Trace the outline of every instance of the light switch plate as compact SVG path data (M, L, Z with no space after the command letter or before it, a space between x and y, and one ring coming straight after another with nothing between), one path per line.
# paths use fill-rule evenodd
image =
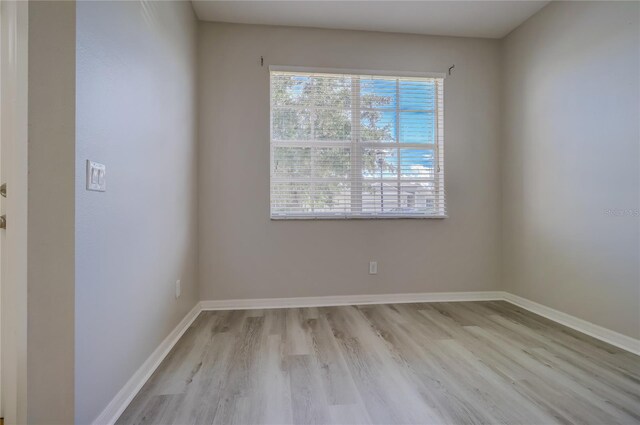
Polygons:
M102 164L88 160L87 161L87 173L86 178L87 186L87 190L92 191L98 191L102 192L106 191L106 166Z

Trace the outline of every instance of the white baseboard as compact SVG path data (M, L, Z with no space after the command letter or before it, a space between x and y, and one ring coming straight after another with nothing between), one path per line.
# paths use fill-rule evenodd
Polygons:
M201 301L202 310L239 310L308 307L321 307L351 305L427 302L472 301L502 300L504 297L501 291L484 291L480 292L451 292L417 293L384 294L366 295L323 296L313 297L273 298L216 300Z
M510 293L504 291L503 296L504 300L551 320L610 344L617 347L640 356L640 340L627 336L576 317Z
M160 344L117 394L97 418L93 422L94 425L113 425L126 408L163 360L180 338L193 322L202 310L198 302L193 308Z
M112 425L119 417L169 352L202 310L237 310L334 306L424 302L486 301L503 300L620 348L640 356L640 340L632 338L559 311L504 291L481 291L479 292L451 292L331 296L283 298L215 300L200 301L164 340L118 393L92 424L97 425Z

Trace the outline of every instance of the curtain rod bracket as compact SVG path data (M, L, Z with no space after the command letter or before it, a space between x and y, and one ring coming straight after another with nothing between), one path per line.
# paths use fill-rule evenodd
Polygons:
M262 55L260 58L260 64L262 68L264 65L264 59Z
M448 68L448 75L452 75L452 71L455 67L455 64L453 65L452 66Z

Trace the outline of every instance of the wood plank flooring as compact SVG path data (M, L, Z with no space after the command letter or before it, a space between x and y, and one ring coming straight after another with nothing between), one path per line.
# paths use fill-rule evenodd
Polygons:
M504 302L456 302L261 310L202 312L119 419L118 424L502 424L640 424L640 357L634 355Z

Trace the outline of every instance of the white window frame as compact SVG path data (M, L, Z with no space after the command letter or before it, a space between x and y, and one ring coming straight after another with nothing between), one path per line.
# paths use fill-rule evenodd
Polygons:
M269 69L270 105L270 216L271 220L324 220L328 219L355 220L402 219L440 219L449 218L445 204L441 214L405 214L376 212L371 214L353 213L353 208L358 206L362 207L362 202L351 202L352 210L351 214L337 213L321 213L317 212L303 213L298 212L294 214L282 213L274 214L271 205L273 182L282 182L274 179L274 147L289 146L298 147L302 144L297 141L276 141L272 140L273 130L273 108L271 89L271 72L280 72L354 75L388 77L393 78L437 78L443 80L442 89L443 93L437 93L436 97L442 96L442 104L436 110L436 143L402 143L400 147L427 149L433 149L436 162L436 169L435 173L436 189L444 191L444 83L447 73L372 70L284 66L272 66ZM399 147L398 139L394 142L363 142L359 140L359 130L360 120L354 120L352 130L351 142L323 141L313 141L313 147L322 147L324 143L328 147L346 147L357 154L351 155L353 167L361 167L361 162L357 160L361 148L386 148L395 149ZM360 173L356 171L351 174L359 177L352 180L353 186L351 192L351 197L362 200L362 184L363 180ZM356 102L352 103L352 112L359 116L360 109L359 88L359 79L358 86L351 96L356 97ZM385 180L385 182L410 182L411 180L401 180L399 176L397 180ZM396 103L396 115L400 110L400 104ZM400 132L400 126L396 125L396 132Z

